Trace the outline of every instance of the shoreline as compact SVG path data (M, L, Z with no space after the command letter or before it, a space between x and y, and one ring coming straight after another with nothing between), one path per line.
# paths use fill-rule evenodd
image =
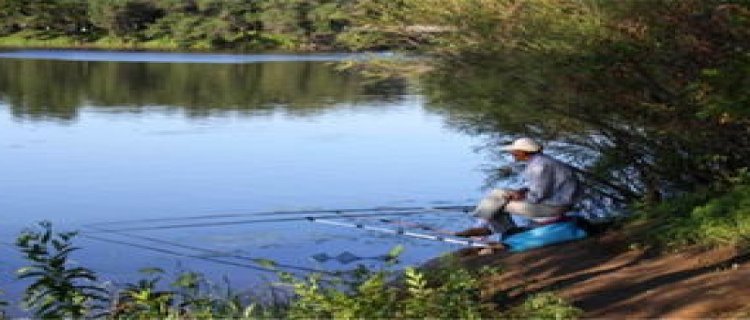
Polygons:
M535 249L519 253L499 252L487 255L455 256L458 266L472 270L479 270L488 267L504 271L482 276L482 297L491 302L493 297L502 296L505 304L516 305L537 294L552 292L567 300L584 312L581 318L742 318L750 314L750 310L744 303L750 296L746 289L750 272L750 252L744 248L731 245L709 248L697 247L685 247L678 251L657 253L646 248L635 248L629 245L632 239L626 232L615 230L589 238ZM443 263L440 259L434 259L421 266L426 273L441 267ZM724 299L727 294L739 299Z
M58 37L47 39L29 39L12 35L0 37L0 51L11 50L39 50L43 49L54 50L86 50L152 52L212 53L255 54L289 53L298 54L325 53L361 53L372 52L367 50L351 50L344 48L325 45L302 43L293 47L281 45L266 46L262 44L250 45L246 48L213 48L199 42L184 46L169 40L137 42L129 42L121 39L103 38L96 41L83 41L68 37ZM382 52L383 50L371 51L374 52Z

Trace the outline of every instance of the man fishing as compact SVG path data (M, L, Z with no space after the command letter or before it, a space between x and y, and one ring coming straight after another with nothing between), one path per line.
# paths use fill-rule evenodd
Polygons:
M477 205L472 215L478 218L478 222L474 227L454 233L455 236L465 237L488 236L494 233L499 234L501 238L514 228L518 227L516 220L526 220L531 227L548 223L558 220L571 209L577 200L580 191L579 182L572 167L543 153L543 147L531 138L520 138L502 149L509 152L515 160L528 163L521 175L526 183L525 187L517 190L505 189L494 189Z

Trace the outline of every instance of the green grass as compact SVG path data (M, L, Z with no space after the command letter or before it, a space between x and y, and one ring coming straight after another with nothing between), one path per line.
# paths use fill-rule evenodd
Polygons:
M200 51L228 50L253 52L279 49L290 51L297 51L301 45L294 39L281 35L267 35L254 41L233 44L226 48L217 48L208 40L196 40L186 43L181 43L175 39L161 38L143 41L131 40L109 36L87 39L61 35L53 35L30 31L0 36L0 48L54 48L87 49L134 50L175 51L179 50Z
M186 49L205 50L212 49L204 44L196 44L187 48L182 48L174 41L163 39L141 42L128 41L123 39L110 37L103 37L93 41L87 41L67 36L52 36L43 38L21 34L11 35L0 37L0 47L9 48L48 48L99 49L111 49L115 50L120 49L131 50L135 49L154 50L171 50Z
M701 191L671 199L653 207L641 209L638 220L634 223L648 226L639 232L645 242L659 247L676 249L692 246L716 247L729 245L747 247L750 242L750 183L740 183L719 191Z
M82 43L78 42L74 39L69 37L55 37L42 39L34 38L28 38L22 35L16 34L7 36L0 37L0 47L12 47L16 48L21 47L34 47L39 48L62 47L78 47L82 45Z
M84 48L99 49L145 49L168 50L179 49L176 45L166 42L146 42L140 43L128 42L124 40L105 37L95 41L86 41L67 36L33 37L22 34L11 35L0 37L0 47L9 48L71 48L80 49Z

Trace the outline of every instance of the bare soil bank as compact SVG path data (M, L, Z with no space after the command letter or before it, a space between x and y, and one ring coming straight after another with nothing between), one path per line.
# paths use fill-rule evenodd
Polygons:
M750 252L742 252L735 248L728 247L710 250L689 250L678 253L657 255L641 249L628 248L628 243L619 233L610 233L604 236L513 254L503 252L482 256L467 256L459 258L460 263L469 268L478 268L486 265L503 267L504 272L484 279L486 287L482 297L490 301L513 304L519 302L527 295L552 290L585 311L584 318L701 318L750 317Z

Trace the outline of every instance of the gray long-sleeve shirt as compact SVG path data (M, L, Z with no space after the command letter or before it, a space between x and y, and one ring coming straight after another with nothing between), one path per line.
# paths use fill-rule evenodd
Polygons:
M566 206L573 205L577 200L579 193L579 183L572 167L562 162L544 154L539 153L532 156L522 174L527 184L528 190L525 201L531 203L535 203L553 206Z

